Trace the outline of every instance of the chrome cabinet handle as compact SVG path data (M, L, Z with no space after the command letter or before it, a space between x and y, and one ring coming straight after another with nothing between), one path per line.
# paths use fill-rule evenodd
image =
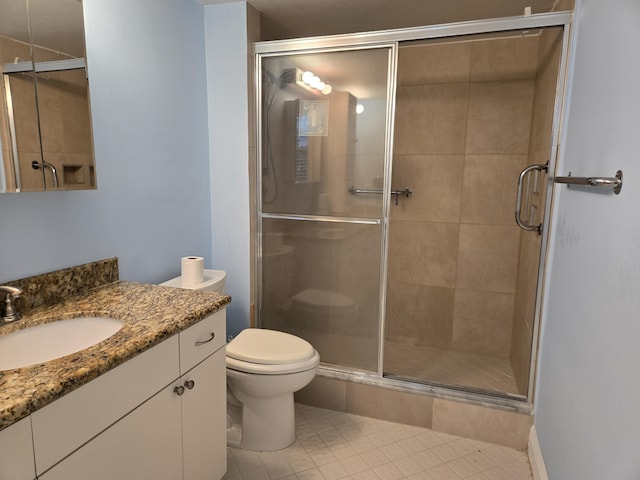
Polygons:
M190 390L194 388L195 384L196 383L192 380L187 380L189 381L185 381L184 386L188 389Z
M173 391L179 396L181 396L184 394L185 390L186 389L182 386L176 386Z
M548 172L548 164L534 164L523 169L519 176L518 180L515 213L515 221L519 227L527 231L537 231L540 235L542 227L542 224L536 225L529 225L521 218L521 214L523 190L523 181L526 175L533 171L541 171Z
M213 332L211 332L210 337L209 339L201 341L197 341L193 344L196 346L200 346L207 343L211 342L215 337L215 333Z

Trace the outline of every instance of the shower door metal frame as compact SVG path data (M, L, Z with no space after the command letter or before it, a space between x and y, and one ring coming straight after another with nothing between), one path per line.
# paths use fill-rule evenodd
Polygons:
M380 334L379 339L378 373L372 374L334 366L323 366L324 376L404 391L429 393L437 397L454 398L497 405L514 411L531 412L533 408L541 316L548 256L549 232L554 191L552 180L556 169L564 103L566 98L566 81L573 12L557 12L520 16L371 32L260 42L254 43L255 67L255 87L257 148L256 207L257 216L256 263L256 289L258 316L260 315L262 230L261 218L274 218L273 214L263 214L262 209L261 173L262 153L261 57L305 53L317 53L392 46L393 53L389 71L389 92L387 118L391 120L386 129L385 165L383 190L382 251L379 321ZM548 27L563 27L562 49L557 79L549 158L548 185L542 225L542 235L532 339L528 390L526 398L508 395L481 393L434 385L416 383L384 377L383 371L384 339L388 246L388 235L391 183L397 59L398 46L400 42L463 36L467 35L538 29ZM288 218L302 220L344 221L331 217L323 217L308 215L293 215ZM277 218L287 218L277 214Z

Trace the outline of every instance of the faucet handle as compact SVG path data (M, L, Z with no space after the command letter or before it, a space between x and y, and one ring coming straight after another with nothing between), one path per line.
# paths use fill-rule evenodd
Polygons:
M12 299L16 299L19 298L22 292L20 289L14 287L8 286L0 286L0 291L6 293L4 304L4 310L2 314L2 322L7 323L15 321L20 320L21 316L12 303Z
M6 293L12 297L13 298L19 298L23 291L15 287L7 286L1 286L0 284L0 291L2 291Z

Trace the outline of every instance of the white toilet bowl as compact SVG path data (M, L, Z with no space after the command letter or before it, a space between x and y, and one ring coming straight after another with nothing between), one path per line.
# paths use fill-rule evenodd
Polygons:
M231 422L228 428L227 441L229 445L249 450L270 451L286 448L295 441L295 426L294 393L310 383L316 374L320 359L316 350L305 340L283 332L264 329L249 328L242 331L227 345L227 384L230 404L241 407L241 419L237 422Z
M228 416L227 423L227 444L248 450L269 451L285 448L295 442L295 417L293 393L307 385L315 376L319 363L319 354L308 342L295 336L281 332L263 329L245 329L228 344L226 349L228 408L241 408L240 418L235 420ZM166 286L224 293L226 274L223 270L204 270L203 283L195 285L184 285L180 276L161 284Z

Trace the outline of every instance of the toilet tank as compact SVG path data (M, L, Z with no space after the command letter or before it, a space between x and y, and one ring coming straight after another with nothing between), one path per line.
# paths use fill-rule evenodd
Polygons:
M224 294L226 274L226 272L222 270L205 269L203 275L204 279L202 283L192 285L194 284L183 285L182 278L181 276L176 277L160 284L160 285L165 286L190 289L195 290L215 292L220 294Z

